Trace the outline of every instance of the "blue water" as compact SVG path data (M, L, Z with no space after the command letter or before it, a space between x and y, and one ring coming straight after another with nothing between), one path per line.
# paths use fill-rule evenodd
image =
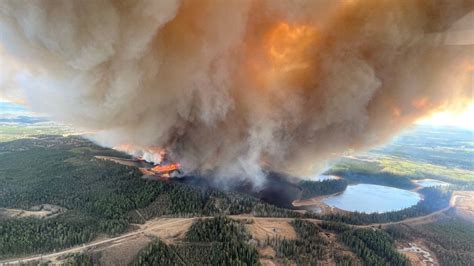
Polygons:
M323 200L325 204L336 207L343 210L350 211L355 211L369 213L373 213L375 212L380 213L399 210L415 205L421 199L419 194L406 190L383 186L367 184L360 184L356 185L351 185L342 193L336 196L329 197Z

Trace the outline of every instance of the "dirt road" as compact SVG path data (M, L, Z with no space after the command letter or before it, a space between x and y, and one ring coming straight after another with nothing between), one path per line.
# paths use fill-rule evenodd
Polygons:
M131 239L139 235L151 235L172 241L176 236L183 235L195 219L207 219L212 217L193 217L191 218L160 218L151 220L142 225L139 225L139 229L122 235L92 242L79 246L60 251L47 254L40 254L26 257L0 261L0 265L7 265L33 262L36 261L57 261L58 258L66 255L76 253L96 247L109 245L111 246ZM408 224L430 222L436 216L450 209L456 205L457 199L462 196L454 194L451 199L450 206L430 214L424 216L406 219L401 221L366 225L354 225L354 227L364 228L371 227L384 227L397 224ZM276 233L275 228L261 228L265 223L271 227L283 221L290 222L295 218L260 217L256 217L249 215L236 215L228 217L238 220L254 220L262 231L269 232L271 235ZM314 219L303 219L316 223L320 223L324 220ZM284 226L281 226L281 231L286 231ZM292 235L292 232L286 234Z
M64 256L68 254L78 253L85 250L103 245L116 245L116 244L127 240L141 234L148 234L167 237L187 231L188 227L195 218L161 218L148 221L137 230L119 236L96 241L86 244L61 251L47 254L40 254L22 258L0 261L0 265L7 265L25 263L30 263L36 261L56 261L58 257ZM160 234L160 229L162 229L162 234Z

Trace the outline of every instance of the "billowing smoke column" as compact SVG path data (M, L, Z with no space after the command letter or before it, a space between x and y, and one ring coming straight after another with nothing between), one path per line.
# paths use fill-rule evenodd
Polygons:
M473 9L473 0L400 0L336 1L239 0L219 1L206 0L158 1L39 1L3 0L0 4L0 79L2 96L27 103L35 111L49 114L55 119L97 132L93 138L101 144L113 147L124 144L140 147L165 147L173 158L178 158L186 171L199 171L221 177L250 179L262 183L262 168L302 175L317 171L326 162L349 150L362 149L382 142L420 117L441 109L465 105L472 95L473 43L462 36L463 28L456 23Z

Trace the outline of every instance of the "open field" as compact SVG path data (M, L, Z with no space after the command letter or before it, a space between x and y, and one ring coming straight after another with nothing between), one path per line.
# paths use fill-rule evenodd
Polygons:
M296 239L296 233L294 229L289 222L289 221L277 219L267 218L265 219L253 219L251 224L246 224L246 226L253 238L259 240L264 241L269 238L273 238L277 236L282 237L286 239Z
M169 239L179 239L189 228L195 218L163 218L152 220L143 225L139 225L139 229L116 237L102 239L80 246L48 254L41 254L25 257L25 258L0 261L0 265L10 265L22 263L44 262L53 261L57 262L62 260L69 255L86 251L90 252L96 250L112 249L106 254L120 254L120 250L123 248L127 249L128 247L127 243L130 241L135 241L138 246L138 250L149 242L143 237L154 236L168 241L172 241ZM118 265L127 265L126 261L121 260L125 258L121 258L117 261L124 261Z
M69 134L73 133L73 130L64 126L57 125L52 123L42 123L38 124L25 125L21 124L0 124L0 142L5 142L19 139L30 138L36 135L60 135Z
M453 167L449 167L422 162L414 161L393 157L386 156L378 160L377 161L381 168L381 171L383 171L402 176L409 176L413 178L439 177L446 177L449 179L464 181L474 181L474 172L469 170Z
M361 173L382 176L386 174L414 179L424 179L429 178L456 183L474 182L474 152L473 131L469 130L451 127L441 127L417 126L407 130L389 143L383 146L375 148L365 153L351 156L345 156L332 167L327 173Z
M457 214L462 217L469 220L474 221L474 191L456 191L453 196L452 200L452 204L456 209Z
M44 218L52 218L66 211L65 209L61 207L48 204L41 204L43 205L34 206L28 210L16 209L0 208L0 219L13 218L28 218L26 217L43 219Z
M410 242L399 246L398 251L407 256L410 261L412 265L429 266L435 266L439 265L439 263L434 255L434 253L424 246L420 240L416 242Z

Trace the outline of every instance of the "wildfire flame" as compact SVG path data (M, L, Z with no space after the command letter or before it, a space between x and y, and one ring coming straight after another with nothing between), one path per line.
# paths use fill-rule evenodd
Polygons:
M154 167L151 169L153 172L160 173L165 173L179 170L181 167L179 163L169 163L171 164L163 165L158 165Z
M125 143L114 147L114 149L127 153L141 160L144 160L151 163L158 164L160 163L166 158L167 154L166 149L159 147L154 146L144 147L139 146L127 143Z

